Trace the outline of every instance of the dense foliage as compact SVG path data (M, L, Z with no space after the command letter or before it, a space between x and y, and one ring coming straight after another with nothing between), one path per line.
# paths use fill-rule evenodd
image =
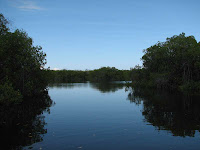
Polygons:
M89 72L88 80L94 82L102 82L119 81L130 81L130 75L128 70L119 70L114 67L103 67L99 69L97 69L90 71Z
M45 54L40 46L33 46L33 40L29 37L27 33L23 31L18 29L13 32L9 32L8 22L1 13L0 15L0 93L0 102L14 102L23 100L22 96L23 97L36 95L42 92L45 88L48 82L45 80L45 76L46 72L44 66L46 63Z
M51 70L50 72L49 70L50 78L51 83L71 83L78 82L76 83L81 82L85 82L87 81L86 77L87 79L87 73L86 71L72 70Z
M143 63L143 67L137 66L132 70L132 77L133 83L138 84L144 86L148 86L160 88L165 88L176 89L178 88L184 90L193 90L200 91L200 43L197 42L193 36L186 37L184 33L180 34L181 35L170 37L172 38L167 38L165 42L160 42L144 50L144 54L142 58Z
M49 71L51 82L61 82L65 83L82 82L90 81L93 82L101 82L120 81L130 81L130 71L128 70L119 70L114 67L103 67L99 69L82 71L78 70L61 70L53 71L55 70Z

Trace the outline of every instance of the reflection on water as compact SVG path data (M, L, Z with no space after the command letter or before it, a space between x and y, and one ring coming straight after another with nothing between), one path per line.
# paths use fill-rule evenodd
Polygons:
M177 94L166 92L140 89L135 89L133 90L128 95L128 100L138 105L142 103L143 105L142 115L145 117L145 121L156 127L157 130L167 130L171 132L174 136L180 136L184 137L187 136L194 137L196 132L200 132L200 101L199 96L193 96L176 93Z
M30 145L37 142L41 142L43 139L43 135L48 132L47 131L44 126L46 125L45 121L45 117L43 115L44 112L50 113L50 111L49 107L52 106L52 101L46 92L38 97L37 97L33 99L28 99L21 105L13 106L7 107L9 106L0 106L0 135L1 147L4 147L4 149L20 149L24 146Z
M89 85L89 83L53 83L52 85L52 83L48 86L51 88L62 89L63 88L68 89L79 88L84 87L88 87Z
M190 96L177 93L176 94L142 89L132 89L121 82L116 83L79 83L57 84L49 85L49 94L56 104L54 108L50 97L46 94L34 99L26 101L23 105L11 107L0 106L0 134L1 146L6 146L6 149L26 149L30 148L37 149L82 149L93 150L112 149L119 150L126 149L126 150L137 149L198 149L200 145L199 141L200 121L200 101L199 96ZM51 115L50 113L51 106Z
M116 82L112 82L106 83L107 82L99 83L88 83L90 82L86 83L58 83L50 84L49 87L52 88L61 88L70 89L77 88L86 87L90 87L99 91L103 93L115 92L120 89L122 89L126 86L126 82L120 81Z
M96 89L101 92L104 93L116 92L117 91L124 88L125 86L125 84L123 83L94 83L90 84L93 89Z

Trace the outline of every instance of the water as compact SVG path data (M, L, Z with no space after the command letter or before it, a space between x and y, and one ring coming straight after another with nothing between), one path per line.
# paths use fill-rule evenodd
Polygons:
M121 150L146 149L150 150L161 149L176 149L187 150L200 148L200 136L199 132L200 128L200 100L198 96L189 96L177 94L171 94L163 92L158 92L132 89L120 84L101 84L79 83L72 84L63 84L51 85L49 88L49 94L51 98L56 104L50 107L50 110L46 111L39 115L38 123L32 124L31 128L26 132L31 132L31 136L26 134L26 135L20 133L21 137L24 136L24 141L18 143L18 149L21 143L21 149L58 149L75 150L79 149L84 150ZM13 144L12 140L9 144Z

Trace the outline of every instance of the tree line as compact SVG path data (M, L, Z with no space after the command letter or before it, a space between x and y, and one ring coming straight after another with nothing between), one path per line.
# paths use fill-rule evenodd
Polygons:
M78 70L49 70L50 82L52 83L56 83L61 82L65 83L84 82L88 81L93 82L102 82L121 81L131 81L130 70L119 70L114 67L101 67L101 68L93 70L88 70L84 71Z

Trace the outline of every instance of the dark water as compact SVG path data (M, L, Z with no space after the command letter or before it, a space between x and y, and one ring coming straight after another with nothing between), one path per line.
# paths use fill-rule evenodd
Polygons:
M150 90L134 89L128 88L121 84L101 84L79 83L73 84L60 84L49 86L49 94L51 98L56 104L54 105L50 104L39 111L36 109L29 111L34 112L28 120L28 115L22 120L20 125L12 125L7 127L3 126L3 136L7 136L4 142L11 146L8 148L37 149L51 149L55 150L59 149L74 150L78 149L89 150L121 150L146 149L150 150L161 149L175 149L179 150L200 149L200 101L199 96L192 96L162 92L157 92ZM18 124L15 120L14 124Z

